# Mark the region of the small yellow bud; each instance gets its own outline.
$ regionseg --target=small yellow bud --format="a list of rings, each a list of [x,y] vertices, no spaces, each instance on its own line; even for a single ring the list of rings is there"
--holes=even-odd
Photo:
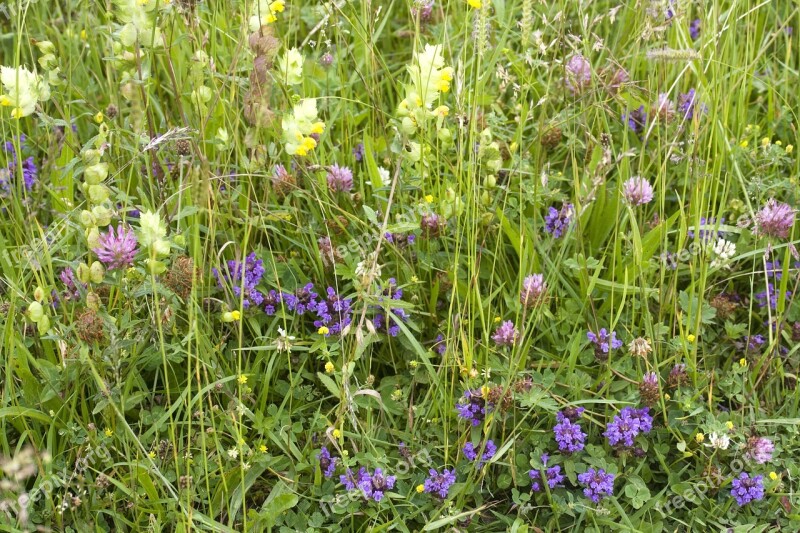
[[[248,379],[246,375],[239,375],[237,380],[240,385],[243,385],[247,383]]]
[[[727,423],[726,421],[726,426],[728,430],[732,430],[734,429],[734,425],[732,421],[728,421]]]
[[[788,155],[789,154],[793,152],[793,145],[790,144],[786,146],[785,151]]]
[[[703,433],[698,432],[695,436],[695,439],[697,443],[702,443],[705,439],[705,437]]]
[[[426,203],[430,204],[431,203],[434,201],[434,197],[433,196],[429,194],[424,197]]]
[[[770,479],[774,481],[778,479],[778,475],[773,471],[772,470],[769,474]]]
[[[339,439],[341,437],[341,433],[339,429],[334,429],[332,433],[332,435],[335,439]]]
[[[746,367],[748,363],[747,362],[746,358],[741,358],[739,362],[740,367]]]
[[[110,437],[113,436],[113,430],[107,427],[106,427],[104,431],[104,433],[106,437]]]
[[[768,137],[764,137],[761,141],[761,145],[764,147],[766,147],[770,145],[770,140]]]
[[[496,323],[498,323],[503,319],[500,316],[496,316],[494,319],[495,324]]]
[[[232,317],[234,321],[237,321],[241,319],[241,315],[240,311],[236,310],[235,310],[231,312]]]
[[[331,374],[329,373],[333,373],[335,369],[335,365],[331,362],[330,361],[325,364],[325,372]]]
[[[669,394],[665,394],[664,397],[665,400],[669,401],[671,399],[671,395]]]
[[[468,0],[468,4],[475,9],[480,9],[482,6],[482,1],[480,0]]]
[[[689,334],[686,338],[689,343],[694,343],[696,339],[695,335],[693,334]]]
[[[740,142],[739,145],[742,148],[747,148],[749,144],[748,140],[745,139]]]
[[[266,453],[267,451],[267,446],[263,444],[262,443],[259,447],[259,451],[262,453]]]
[[[424,485],[422,484],[418,484],[420,485],[417,485],[415,490],[416,490],[417,493],[423,493],[424,491]]]
[[[104,118],[104,116],[102,112],[98,112],[93,118],[94,121],[99,124],[103,122]]]
[[[319,326],[318,333],[320,335],[328,335],[329,333],[329,328],[328,328],[325,326],[321,326],[320,328]]]

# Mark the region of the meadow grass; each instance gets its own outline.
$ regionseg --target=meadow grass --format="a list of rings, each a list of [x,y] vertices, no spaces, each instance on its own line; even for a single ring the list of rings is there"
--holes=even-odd
[[[5,316],[0,347],[2,365],[0,527],[4,531],[595,531],[796,530],[800,401],[796,392],[800,322],[794,208],[797,204],[798,2],[557,1],[278,2],[203,0],[11,0],[0,4],[0,137],[0,308]]]

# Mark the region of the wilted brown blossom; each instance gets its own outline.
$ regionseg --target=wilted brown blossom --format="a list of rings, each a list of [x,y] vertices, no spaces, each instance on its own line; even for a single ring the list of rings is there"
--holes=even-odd
[[[85,309],[78,317],[75,323],[75,327],[78,338],[87,343],[91,344],[95,342],[102,342],[105,338],[104,326],[102,318],[98,316],[97,312],[92,309]]]
[[[652,352],[652,348],[649,342],[646,338],[642,337],[637,337],[630,342],[628,346],[629,354],[640,357],[645,357]]]

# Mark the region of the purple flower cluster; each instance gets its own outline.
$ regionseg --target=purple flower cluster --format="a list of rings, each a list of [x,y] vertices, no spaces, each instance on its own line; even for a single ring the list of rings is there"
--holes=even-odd
[[[5,169],[0,170],[0,191],[6,195],[11,192],[11,179],[17,171],[19,160],[18,154],[15,145],[11,140],[4,143],[4,151],[9,154],[7,164]],[[36,183],[38,175],[38,169],[32,156],[23,160],[19,166],[23,179],[23,183],[26,190],[31,190]],[[23,133],[19,138],[19,144],[21,150],[25,148],[26,137]]]
[[[623,195],[625,199],[630,205],[637,206],[647,204],[653,200],[654,192],[652,185],[644,178],[636,176],[627,180],[623,185]]]
[[[574,214],[574,206],[570,203],[564,203],[559,211],[552,207],[548,207],[548,213],[545,217],[545,229],[548,233],[552,234],[554,238],[558,238],[562,236],[565,231],[569,228]]]
[[[483,422],[487,413],[492,412],[493,404],[487,400],[479,389],[466,389],[461,402],[457,407],[458,416],[463,419],[470,421],[472,426],[478,426]]]
[[[324,326],[328,328],[327,336],[335,334],[339,334],[350,325],[352,318],[352,313],[351,306],[352,300],[341,298],[332,287],[328,287],[326,293],[326,299],[317,303],[316,308],[317,320],[314,321],[314,326],[319,328]]]
[[[519,330],[514,325],[513,321],[504,321],[496,330],[492,338],[497,345],[501,347],[508,346],[513,346],[519,340],[520,334]]]
[[[588,60],[580,54],[575,54],[568,59],[565,68],[565,76],[564,83],[573,95],[577,95],[581,93],[591,85],[592,73],[592,67]]]
[[[651,432],[653,423],[653,419],[647,407],[639,409],[628,407],[624,407],[608,426],[604,434],[608,439],[609,445],[630,448],[634,446],[634,440],[639,434]]]
[[[685,120],[691,120],[698,111],[705,113],[707,110],[706,106],[702,104],[698,104],[695,88],[691,88],[688,93],[680,93],[678,100],[678,109]]]
[[[541,460],[546,469],[543,474],[538,470],[533,469],[529,471],[529,477],[531,478],[532,482],[531,488],[533,492],[539,492],[541,489],[540,481],[546,482],[549,488],[553,489],[557,487],[562,487],[566,477],[562,472],[561,466],[557,465],[547,468],[547,463],[550,457],[546,454],[542,454]]]
[[[774,445],[771,440],[763,437],[753,436],[748,439],[744,456],[746,460],[755,462],[759,464],[763,464],[771,461],[774,450]]]
[[[405,322],[411,317],[404,309],[397,307],[390,308],[392,316],[387,318],[385,314],[381,312],[377,313],[373,319],[373,325],[377,331],[387,333],[393,337],[397,336],[401,330],[397,318]],[[391,300],[401,300],[403,295],[403,290],[397,286],[396,278],[390,278],[388,281],[388,286],[383,292],[380,301],[382,301],[387,297]]]
[[[447,348],[446,340],[442,334],[438,334],[434,341],[433,348],[440,357],[446,352]]]
[[[756,234],[761,235],[765,235],[778,238],[787,238],[790,231],[794,224],[796,212],[792,207],[785,203],[779,202],[773,198],[767,201],[763,208],[756,213]]]
[[[584,495],[596,504],[605,497],[613,494],[614,474],[607,473],[602,469],[589,468],[586,472],[578,475],[578,480],[580,484],[584,486]]]
[[[378,502],[382,500],[386,491],[390,490],[394,487],[396,480],[396,476],[385,476],[381,468],[376,468],[372,475],[366,468],[362,467],[356,475],[348,468],[345,474],[340,475],[340,481],[348,491],[360,489],[366,499]]]
[[[262,296],[264,296],[263,303],[265,315],[271,316],[276,313],[277,309],[281,302],[281,296],[276,290],[271,290]]]
[[[351,192],[353,185],[353,172],[347,167],[341,167],[336,164],[334,164],[329,167],[327,175],[327,182],[329,189],[333,192]]]
[[[740,507],[747,505],[751,502],[760,500],[764,498],[764,493],[763,476],[759,475],[751,477],[747,472],[742,472],[738,477],[733,479],[732,483],[731,494],[734,498]]]
[[[764,345],[766,341],[763,335],[758,334],[756,335],[752,335],[746,336],[740,341],[736,343],[737,348],[744,351],[746,353],[756,353],[760,351],[760,347]]]
[[[312,311],[316,310],[319,302],[317,301],[318,295],[314,290],[314,283],[309,283],[296,289],[294,293],[282,293],[282,299],[288,309],[301,316],[307,311]]]
[[[609,334],[606,328],[601,328],[597,334],[591,331],[586,332],[588,340],[595,344],[596,351],[600,351],[605,354],[609,354],[610,350],[620,348],[623,344],[621,340],[618,340],[614,331]]]
[[[634,133],[641,136],[645,129],[647,122],[647,113],[643,104],[639,108],[622,114],[622,119]]]
[[[440,474],[436,469],[429,469],[429,476],[424,483],[424,492],[434,494],[444,500],[447,496],[450,488],[456,481],[455,469],[448,470],[445,467]]]
[[[533,307],[541,303],[544,297],[547,287],[542,274],[535,274],[524,277],[522,288],[520,294],[520,301],[523,306],[527,308]]]
[[[577,452],[584,448],[587,434],[582,431],[581,426],[575,422],[582,414],[584,408],[578,408],[573,410],[567,410],[557,413],[556,418],[557,423],[553,428],[553,430],[559,450],[569,454]]]
[[[217,268],[213,268],[212,272],[217,281],[218,286],[222,288],[225,282],[229,284],[234,294],[238,298],[242,298],[244,308],[246,309],[253,305],[260,306],[264,299],[263,294],[256,289],[262,278],[265,271],[262,260],[257,259],[255,252],[251,252],[246,258],[244,263],[236,260],[231,260],[227,261],[227,271],[221,274]]]
[[[777,309],[778,300],[780,291],[776,290],[773,283],[767,283],[767,290],[754,294],[760,308],[762,308],[768,305],[772,309]],[[788,301],[792,294],[792,292],[787,290],[785,293],[786,300]]]
[[[698,39],[700,35],[701,31],[701,21],[699,18],[692,21],[689,26],[689,31],[691,39],[694,41]]]
[[[497,450],[496,446],[491,439],[485,442],[484,448],[484,452],[479,458],[480,445],[476,446],[471,442],[466,443],[463,448],[463,452],[467,460],[474,462],[477,460],[476,468],[480,468],[484,462],[489,461],[495,454]]]
[[[332,457],[327,447],[323,446],[320,452],[317,457],[320,463],[320,467],[324,476],[327,478],[331,478],[335,471],[338,461],[338,457]]]
[[[100,235],[98,239],[98,247],[94,248],[93,252],[97,255],[99,260],[105,264],[108,269],[123,269],[131,266],[138,251],[137,245],[138,243],[133,230],[120,224],[116,229],[116,234],[113,226],[110,226],[107,233]]]

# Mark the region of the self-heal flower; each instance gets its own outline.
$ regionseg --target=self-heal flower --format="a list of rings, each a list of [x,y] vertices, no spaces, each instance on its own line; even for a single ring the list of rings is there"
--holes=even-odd
[[[136,237],[131,229],[120,224],[115,231],[114,227],[110,226],[107,233],[101,234],[98,239],[98,247],[93,249],[94,253],[98,256],[99,260],[105,264],[108,269],[123,269],[131,266],[138,251]]]
[[[619,348],[623,345],[622,341],[617,339],[615,331],[613,331],[609,334],[606,328],[602,328],[596,333],[589,331],[587,333],[587,337],[595,346],[596,355],[603,354],[606,358],[610,351]]]
[[[562,473],[562,469],[560,465],[555,465],[545,470],[544,475],[538,470],[529,470],[529,476],[532,480],[532,484],[531,488],[533,492],[538,492],[542,489],[539,481],[544,481],[551,490],[557,487],[562,487],[566,476]],[[546,467],[546,462],[544,459],[543,462]]]
[[[705,105],[698,105],[698,102],[696,92],[694,88],[691,88],[688,93],[683,93],[679,95],[678,106],[679,111],[685,120],[691,120],[696,115],[698,110],[702,112],[707,112]]]
[[[450,488],[456,481],[455,469],[448,470],[445,467],[440,474],[436,469],[429,469],[429,476],[425,481],[423,487],[424,492],[434,494],[444,500],[447,496]]]
[[[229,260],[227,263],[227,271],[222,273],[216,268],[212,268],[212,273],[216,279],[220,288],[224,287],[224,282],[228,283],[235,296],[242,299],[242,304],[245,309],[252,305],[261,306],[264,299],[263,294],[256,288],[259,284],[265,272],[262,260],[257,258],[255,252],[251,252],[245,259],[244,263],[236,260]]]
[[[479,452],[481,448],[480,444],[476,446],[472,442],[468,442],[464,445],[463,450],[464,455],[467,460],[475,463],[477,459],[476,467],[479,468],[487,461],[493,458],[497,450],[495,443],[491,440],[486,440],[484,447],[484,453],[479,457]]]
[[[494,406],[492,403],[487,400],[481,390],[477,389],[467,389],[464,393],[461,401],[456,407],[459,417],[469,421],[472,426],[477,426],[484,422],[486,414],[490,412]]]
[[[501,347],[508,346],[512,346],[517,343],[520,336],[520,332],[514,325],[512,321],[504,321],[496,330],[492,338],[497,345]]]
[[[574,206],[570,203],[564,203],[559,211],[552,207],[548,207],[548,213],[545,217],[545,229],[548,233],[552,234],[554,238],[559,238],[570,226],[574,212]]]
[[[328,287],[326,293],[326,299],[319,302],[316,306],[316,313],[318,318],[314,322],[314,326],[321,329],[325,328],[324,336],[340,334],[351,324],[351,299],[341,298],[332,287]]]
[[[700,35],[701,29],[701,21],[699,18],[692,21],[689,26],[689,31],[691,39],[694,41],[698,39]]]
[[[637,109],[635,109],[622,114],[622,120],[626,122],[628,126],[635,134],[640,135],[644,132],[647,122],[647,114],[644,105],[642,105]]]
[[[336,457],[332,457],[327,447],[323,446],[317,457],[320,463],[320,467],[324,476],[327,478],[331,478],[335,471],[338,460]]]
[[[283,293],[282,298],[289,310],[294,312],[298,315],[302,315],[307,311],[313,311],[317,309],[318,303],[317,299],[318,295],[314,290],[314,283],[308,283],[304,286],[299,288],[293,293]]]
[[[628,203],[633,206],[637,206],[647,204],[653,200],[653,187],[646,179],[639,176],[635,176],[627,180],[623,186],[623,196]]]
[[[634,440],[640,433],[648,433],[652,428],[653,420],[649,413],[649,408],[636,409],[631,407],[624,407],[608,426],[604,434],[607,438],[610,445],[619,447],[632,448],[634,445]]]
[[[396,476],[386,476],[383,472],[381,468],[376,468],[373,474],[370,475],[368,471],[364,469],[360,472],[360,477],[357,486],[368,500],[370,499],[379,502],[383,499],[385,492],[392,489],[396,481]]]
[[[578,480],[580,484],[584,486],[584,495],[596,504],[602,499],[609,495],[613,494],[614,474],[607,473],[602,469],[589,468],[585,473],[578,475]]]
[[[579,424],[575,423],[563,413],[560,412],[556,414],[557,423],[553,428],[555,439],[560,451],[571,454],[583,450],[587,434],[583,432]]]
[[[758,501],[763,499],[765,494],[763,482],[763,476],[759,475],[751,477],[747,472],[742,472],[738,477],[733,479],[731,489],[731,494],[734,498],[740,507],[744,506],[754,501]]]

